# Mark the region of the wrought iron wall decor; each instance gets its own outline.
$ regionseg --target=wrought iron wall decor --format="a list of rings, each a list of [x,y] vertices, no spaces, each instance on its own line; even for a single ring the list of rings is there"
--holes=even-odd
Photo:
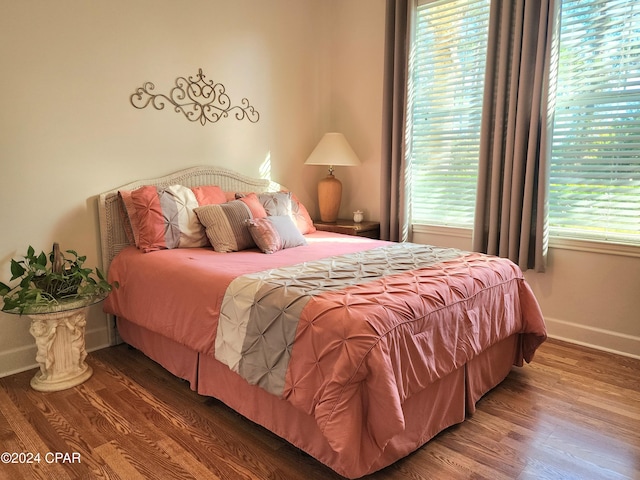
[[[214,123],[223,118],[229,117],[229,113],[234,113],[237,120],[246,119],[255,124],[259,119],[259,114],[246,98],[241,99],[241,105],[232,105],[229,97],[226,93],[224,85],[206,79],[200,68],[196,76],[178,77],[175,82],[175,86],[171,90],[168,95],[152,93],[156,86],[151,82],[146,82],[131,95],[130,99],[131,103],[135,108],[142,109],[151,104],[156,110],[163,110],[167,102],[173,105],[175,112],[183,114],[189,121],[198,122],[203,126],[208,122]]]

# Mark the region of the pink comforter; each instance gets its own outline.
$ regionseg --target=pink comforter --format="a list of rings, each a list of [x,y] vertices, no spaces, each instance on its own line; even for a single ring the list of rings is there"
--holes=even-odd
[[[487,348],[516,333],[521,333],[521,350],[513,363],[520,365],[531,360],[536,349],[546,338],[543,318],[535,298],[516,265],[506,260],[477,254],[469,254],[459,258],[339,292],[323,294],[311,300],[304,311],[292,351],[284,398],[313,416],[334,450],[354,455],[354,447],[358,445],[360,458],[375,458],[380,455],[388,441],[404,430],[403,401],[460,367]]]
[[[282,396],[296,407],[314,416],[333,450],[375,459],[390,439],[405,428],[401,405],[408,397],[461,366],[488,347],[513,334],[521,333],[521,349],[514,363],[531,360],[536,349],[546,338],[544,321],[536,300],[517,266],[506,260],[474,253],[466,253],[457,258],[341,289],[320,293],[309,300],[299,318]],[[122,284],[105,302],[106,310],[205,354],[213,355],[218,320],[224,295],[231,282],[239,276],[326,257],[376,248],[386,243],[319,232],[308,236],[309,245],[266,255],[253,251],[219,254],[207,249],[185,249],[142,254],[133,248],[123,251],[110,266],[109,278]]]

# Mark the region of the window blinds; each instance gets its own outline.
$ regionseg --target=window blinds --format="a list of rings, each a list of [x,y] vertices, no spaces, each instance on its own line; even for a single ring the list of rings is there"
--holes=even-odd
[[[549,217],[550,233],[554,236],[586,238],[605,241],[640,244],[640,3],[635,0],[563,0],[561,9],[560,50],[551,165],[550,170]]]
[[[416,31],[411,67],[412,71],[409,98],[411,113],[410,137],[411,191],[411,214],[413,223],[472,228],[476,193],[481,119],[490,0],[442,0],[421,3],[417,8]]]

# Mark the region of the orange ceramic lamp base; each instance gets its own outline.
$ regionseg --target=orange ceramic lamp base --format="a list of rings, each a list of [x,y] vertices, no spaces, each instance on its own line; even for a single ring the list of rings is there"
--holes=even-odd
[[[342,183],[330,172],[328,176],[321,180],[318,185],[318,202],[320,214],[320,219],[324,222],[334,222],[338,219],[338,214],[341,201],[342,189]]]

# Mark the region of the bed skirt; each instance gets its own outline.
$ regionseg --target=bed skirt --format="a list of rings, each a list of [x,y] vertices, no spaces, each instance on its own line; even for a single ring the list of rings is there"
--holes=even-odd
[[[464,421],[466,415],[474,412],[476,403],[482,396],[505,379],[514,364],[519,346],[519,335],[514,335],[494,345],[461,367],[406,400],[403,407],[406,429],[386,445],[382,455],[376,458],[346,458],[333,450],[318,427],[315,418],[295,408],[290,404],[258,387],[249,384],[237,374],[211,356],[200,354],[172,340],[122,319],[118,318],[117,322],[119,333],[124,342],[139,350],[173,374],[188,381],[192,389],[202,395],[214,397],[250,420],[266,428],[307,453],[338,473],[349,478],[357,478],[384,468],[416,450],[444,429]]]

